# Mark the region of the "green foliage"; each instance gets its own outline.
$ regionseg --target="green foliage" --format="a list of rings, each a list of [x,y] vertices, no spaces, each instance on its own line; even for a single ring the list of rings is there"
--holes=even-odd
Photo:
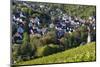
[[[23,7],[22,5],[21,8],[20,8],[22,12],[27,13],[25,14],[32,15],[33,13],[33,12],[31,8],[27,8],[26,6]]]
[[[18,59],[18,56],[22,55],[21,54],[20,50],[21,52],[21,48],[20,44],[13,44],[12,47],[12,60],[15,61],[16,59],[17,62],[21,60],[22,59]]]
[[[29,8],[25,7],[20,10],[26,13],[28,13],[28,9]]]
[[[71,37],[70,39],[71,35],[69,33],[65,33],[64,38],[63,36],[60,40],[61,43],[64,47],[64,49],[68,49],[70,47],[71,43]]]
[[[29,58],[31,57],[32,49],[31,51],[31,47],[28,43],[28,45],[23,45],[25,46],[18,44],[17,45],[15,44],[14,43],[13,47],[12,60],[15,61],[17,62],[15,63],[21,62],[19,61],[29,60]]]
[[[95,42],[91,42],[93,43],[89,43],[85,45],[79,47],[64,51],[65,52],[62,52],[48,56],[36,59],[24,62],[17,63],[20,64],[26,64],[24,65],[31,64],[42,64],[55,63],[59,63],[72,62],[77,62],[90,61],[95,61],[96,60],[95,49]]]
[[[46,45],[42,47],[39,47],[36,52],[36,56],[40,57],[45,56],[56,53],[60,51],[61,51],[61,50],[58,45],[48,44],[50,45]]]
[[[21,55],[18,56],[21,56],[24,61],[24,57],[30,57],[32,53],[33,50],[32,47],[29,42],[29,36],[27,32],[25,32],[24,35],[23,42],[20,48],[21,50],[20,49]]]
[[[31,17],[37,17],[41,16],[41,14],[37,12],[37,13],[30,14],[33,16]]]
[[[81,41],[82,42],[87,42],[88,32],[87,26],[81,26],[80,28],[80,32],[81,36],[80,35],[81,39],[80,37]]]
[[[40,40],[43,45],[50,44],[55,42],[55,32],[53,31],[51,32],[49,32],[43,36]]]
[[[13,60],[17,60],[19,56],[21,56],[20,60],[25,60],[25,58],[32,57],[32,56],[36,56],[40,57],[45,56],[61,51],[62,48],[61,47],[57,45],[52,45],[55,44],[56,36],[55,32],[54,32],[55,30],[54,29],[50,30],[52,32],[48,32],[48,33],[44,35],[39,37],[37,36],[33,36],[29,38],[29,34],[27,33],[29,30],[28,25],[29,21],[29,17],[37,17],[35,16],[39,17],[41,24],[41,28],[46,27],[48,27],[48,22],[50,22],[54,23],[56,18],[59,16],[62,16],[62,13],[66,13],[71,16],[75,16],[86,19],[90,16],[94,16],[96,11],[95,10],[95,6],[72,5],[68,4],[69,5],[63,4],[46,4],[44,2],[43,5],[47,5],[42,9],[41,9],[37,7],[36,6],[36,11],[31,10],[33,9],[28,8],[25,6],[21,4],[16,5],[12,6],[13,13],[14,11],[15,13],[17,8],[18,9],[27,14],[28,15],[27,19],[24,20],[25,24],[24,27],[24,31],[25,33],[23,35],[24,39],[23,37],[23,42],[22,44],[17,46],[15,44],[12,49],[13,49]],[[92,48],[94,52],[94,47],[93,47],[92,46],[94,46],[95,45],[90,46],[84,46],[70,50],[60,53],[46,57],[41,58],[43,59],[38,59],[27,62],[31,64],[36,64],[40,63],[38,64],[45,63],[51,63],[55,62],[53,63],[67,62],[88,61],[95,60],[95,54],[90,52],[92,51]],[[61,44],[63,47],[63,49],[67,49],[79,46],[82,42],[86,42],[87,38],[87,28],[86,26],[82,26],[74,32],[70,33],[72,34],[66,33],[60,40]],[[95,39],[96,35],[95,31],[92,31],[91,35],[93,35],[92,38]],[[15,25],[12,26],[13,29],[12,30],[13,35],[16,31],[15,31],[17,27],[15,27]],[[42,3],[38,3],[35,5],[39,5],[42,4]],[[50,11],[53,11],[53,13],[51,16]],[[59,8],[61,11],[63,12],[59,12]],[[49,9],[49,10],[47,9],[48,7]],[[86,50],[88,51],[83,51]],[[26,61],[25,63],[27,64]]]
[[[23,44],[27,44],[29,41],[29,36],[27,32],[26,32],[22,35],[24,36],[23,40]]]
[[[40,37],[36,35],[35,35],[31,37],[30,38],[30,44],[32,45],[32,49],[33,47],[36,51],[37,48],[42,46],[42,43],[40,41]]]
[[[72,16],[76,16],[80,17],[84,19],[88,19],[89,15],[90,16],[96,15],[94,14],[96,11],[95,6],[81,5],[64,5],[64,8],[65,12],[69,13],[68,14]]]
[[[81,26],[80,28],[73,32],[69,34],[70,33],[65,33],[64,38],[63,36],[60,40],[61,43],[64,47],[64,49],[67,49],[79,46],[82,42],[86,43],[87,41],[87,34],[88,36],[87,27],[85,26]]]

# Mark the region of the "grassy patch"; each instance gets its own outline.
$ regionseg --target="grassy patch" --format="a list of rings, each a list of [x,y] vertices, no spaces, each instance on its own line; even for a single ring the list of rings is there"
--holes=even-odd
[[[93,43],[89,43],[85,45],[74,48],[61,52],[47,56],[41,58],[35,59],[28,61],[17,63],[21,65],[34,64],[44,64],[57,63],[61,63],[72,62],[76,62],[89,61],[95,61],[96,60],[96,56],[95,53],[96,55],[95,50],[95,45],[96,47],[95,42],[91,42]]]

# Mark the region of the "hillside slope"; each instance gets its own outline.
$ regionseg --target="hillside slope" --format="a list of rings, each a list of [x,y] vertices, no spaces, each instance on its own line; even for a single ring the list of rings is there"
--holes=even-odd
[[[96,59],[95,47],[95,45],[96,47],[95,42],[90,42],[92,43],[89,43],[85,45],[81,46],[71,49],[58,53],[51,55],[36,59],[28,61],[17,63],[22,65],[33,64],[46,64],[57,63],[61,63],[72,62],[76,62],[89,61],[95,61]]]

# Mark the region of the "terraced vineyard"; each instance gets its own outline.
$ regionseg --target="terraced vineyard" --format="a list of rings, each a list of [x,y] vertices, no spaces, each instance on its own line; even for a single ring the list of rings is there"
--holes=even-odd
[[[95,51],[96,43],[94,42],[90,42],[92,43],[85,44],[85,45],[74,48],[61,52],[47,56],[40,58],[28,61],[26,61],[18,63],[18,65],[22,65],[33,64],[45,64],[58,63],[62,63],[75,62],[80,62],[85,61],[83,62],[88,61],[95,61],[96,59],[96,55]]]

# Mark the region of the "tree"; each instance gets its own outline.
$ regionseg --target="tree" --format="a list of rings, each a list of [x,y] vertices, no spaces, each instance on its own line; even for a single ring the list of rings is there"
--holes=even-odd
[[[24,33],[23,44],[21,46],[21,54],[22,58],[25,58],[22,60],[26,60],[30,57],[31,57],[33,49],[32,48],[32,47],[29,42],[29,36],[27,32]]]
[[[21,54],[20,50],[21,52],[21,45],[15,44],[13,44],[12,49],[12,62],[16,62],[14,61],[18,62],[22,60],[20,59],[17,58],[21,55]]]

